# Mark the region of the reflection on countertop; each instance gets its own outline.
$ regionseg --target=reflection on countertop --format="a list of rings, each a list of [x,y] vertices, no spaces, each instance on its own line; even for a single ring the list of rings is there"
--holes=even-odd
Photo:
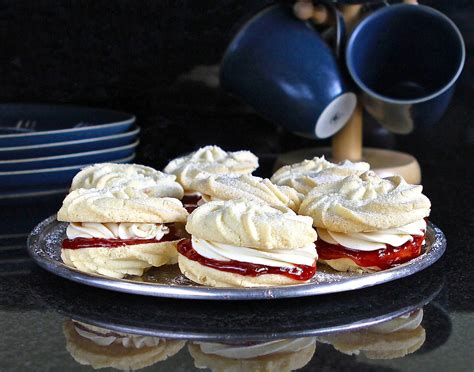
[[[231,337],[221,342],[210,342],[194,340],[167,339],[145,335],[124,333],[69,319],[64,321],[63,330],[66,341],[66,348],[76,362],[97,369],[108,367],[120,370],[136,370],[152,366],[169,358],[186,358],[179,353],[187,343],[184,353],[188,353],[197,369],[209,369],[216,372],[233,371],[291,371],[298,370],[310,364],[314,366],[319,364],[318,359],[325,350],[319,352],[318,343],[331,344],[335,350],[348,355],[363,355],[368,359],[391,359],[402,358],[417,352],[426,341],[426,333],[422,324],[423,316],[423,308],[377,324],[354,331],[334,332],[315,337],[306,337],[279,339],[255,342],[240,338],[236,341]]]
[[[66,340],[66,347],[68,351],[77,363],[84,365],[88,365],[95,369],[110,367],[119,370],[136,370],[151,366],[172,356],[179,352],[185,346],[185,341],[181,340],[168,340],[156,337],[127,334],[110,330],[71,320],[66,320],[63,325],[63,330]]]
[[[11,335],[2,335],[9,344],[3,344],[0,353],[2,370],[23,370],[29,366],[35,369],[76,371],[107,368],[122,370],[187,370],[204,369],[215,371],[270,371],[356,369],[361,370],[379,370],[382,359],[388,370],[393,370],[404,359],[422,369],[422,364],[417,364],[416,357],[424,354],[435,355],[438,349],[444,346],[451,333],[451,320],[444,306],[444,282],[442,271],[429,269],[419,274],[419,280],[406,280],[356,292],[292,300],[290,308],[287,301],[213,302],[201,301],[182,301],[132,296],[86,287],[60,279],[33,266],[24,293],[28,294],[25,299],[10,300],[10,306],[2,306],[0,325],[4,327],[12,319],[22,319]],[[380,295],[389,291],[394,296],[388,301]],[[438,274],[439,280],[428,281],[434,274]],[[28,345],[37,345],[32,353],[28,349]],[[403,294],[415,283],[412,293]],[[27,308],[25,303],[36,304]],[[38,342],[45,338],[49,342]]]

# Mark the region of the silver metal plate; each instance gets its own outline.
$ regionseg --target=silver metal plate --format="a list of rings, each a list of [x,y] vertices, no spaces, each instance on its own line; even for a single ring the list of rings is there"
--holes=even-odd
[[[249,300],[272,299],[300,297],[327,294],[353,290],[373,286],[409,276],[430,266],[442,256],[446,248],[446,239],[442,231],[431,223],[427,223],[426,244],[422,255],[404,264],[379,272],[362,274],[337,272],[323,265],[319,265],[317,273],[308,283],[297,285],[274,287],[248,288],[219,288],[203,286],[193,283],[180,273],[177,265],[170,265],[150,270],[144,277],[133,279],[116,279],[95,275],[87,274],[65,265],[60,258],[60,245],[65,236],[67,223],[58,222],[55,216],[51,216],[35,227],[28,238],[28,251],[33,260],[43,268],[55,274],[70,280],[92,286],[121,292],[151,296],[185,299],[216,300]]]

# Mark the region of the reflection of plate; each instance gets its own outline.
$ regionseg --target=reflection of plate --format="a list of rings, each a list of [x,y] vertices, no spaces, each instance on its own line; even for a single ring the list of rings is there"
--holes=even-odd
[[[33,230],[28,240],[28,250],[33,259],[42,267],[55,274],[74,281],[93,286],[117,291],[151,296],[194,299],[237,300],[272,299],[310,296],[347,291],[376,285],[405,277],[422,270],[431,265],[441,257],[446,247],[446,241],[442,231],[430,223],[427,230],[426,239],[427,243],[423,254],[417,258],[394,268],[376,273],[359,274],[353,273],[338,273],[321,265],[316,275],[309,283],[291,286],[255,288],[216,288],[197,285],[187,279],[177,271],[172,269],[160,269],[143,279],[137,280],[115,279],[86,274],[63,264],[60,257],[60,245],[65,235],[66,223],[60,223],[52,216],[41,223]]]
[[[321,296],[293,299],[289,301],[272,301],[271,306],[265,301],[224,301],[214,302],[211,307],[209,301],[188,301],[135,296],[83,286],[46,273],[39,269],[33,269],[29,277],[29,292],[36,298],[36,302],[75,320],[120,332],[167,338],[176,338],[194,340],[245,342],[320,335],[332,332],[355,330],[390,320],[424,306],[435,298],[443,286],[444,280],[444,271],[437,265],[411,278],[357,291]]]

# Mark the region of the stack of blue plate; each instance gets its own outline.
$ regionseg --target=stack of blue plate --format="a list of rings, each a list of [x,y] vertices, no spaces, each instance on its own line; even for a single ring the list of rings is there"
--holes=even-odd
[[[130,114],[109,110],[70,106],[61,106],[30,104],[0,104],[0,199],[5,199],[26,196],[35,196],[63,192],[67,190],[74,175],[85,166],[101,162],[129,163],[133,161],[138,140],[139,128],[135,126],[135,117]]]

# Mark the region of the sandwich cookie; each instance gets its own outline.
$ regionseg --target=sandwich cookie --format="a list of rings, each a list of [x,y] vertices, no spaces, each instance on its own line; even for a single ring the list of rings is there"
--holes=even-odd
[[[214,371],[292,371],[302,368],[311,361],[316,349],[316,339],[313,337],[304,338],[276,340],[264,343],[229,344],[198,342],[193,342],[188,344],[188,348],[189,352],[193,358],[196,368],[208,368]]]
[[[303,283],[315,276],[317,255],[314,242],[318,236],[311,225],[311,218],[297,215],[290,209],[284,212],[268,206],[240,199],[227,201],[213,201],[200,206],[189,216],[186,228],[192,239],[186,239],[178,243],[178,263],[182,273],[196,283],[217,287],[249,287],[286,285]]]
[[[339,271],[380,271],[408,261],[420,255],[425,241],[426,223],[425,218],[429,215],[431,203],[427,197],[422,194],[422,186],[407,184],[401,176],[382,178],[370,171],[358,176],[350,176],[340,181],[317,186],[304,198],[298,214],[311,216],[318,233],[317,249],[320,261]]]
[[[315,187],[321,184],[337,181],[351,175],[359,175],[369,170],[370,164],[363,162],[352,163],[349,159],[337,164],[327,161],[323,155],[321,158],[317,157],[290,165],[284,166],[275,172],[271,178],[272,182],[278,185],[285,186],[289,186],[301,193],[305,195],[311,191]]]
[[[252,153],[248,151],[227,152],[217,146],[206,146],[196,151],[182,157],[177,158],[169,162],[167,166],[164,168],[164,172],[175,175],[179,183],[183,186],[185,194],[183,200],[183,204],[191,210],[195,208],[198,202],[201,198],[201,194],[192,188],[191,183],[199,173],[204,172],[211,174],[225,174],[230,175],[251,174],[254,170],[258,168],[258,158]]]
[[[289,208],[295,211],[299,209],[303,196],[291,187],[285,186],[278,186],[274,184],[268,179],[263,179],[259,177],[248,175],[233,176],[223,175],[217,176],[204,173],[197,176],[191,184],[192,188],[202,194],[202,199],[198,202],[198,206],[210,201],[221,200],[243,199],[264,204],[283,211]]]
[[[169,197],[182,199],[184,192],[183,188],[176,180],[176,176],[167,174],[146,166],[135,164],[100,163],[87,167],[81,170],[73,179],[70,191],[82,188],[86,189],[95,188],[100,189],[118,187],[124,188],[131,187],[139,189],[149,196],[158,197]]]
[[[389,359],[400,358],[412,353],[419,349],[424,343],[426,339],[426,334],[425,329],[420,325],[423,318],[423,310],[420,309],[416,311],[377,325],[371,326],[361,330],[352,332],[331,334],[324,336],[318,337],[318,341],[331,344],[337,350],[345,354],[352,355],[356,355],[363,354],[366,358],[373,359]]]
[[[63,332],[66,338],[66,348],[76,362],[82,365],[90,365],[93,369],[112,368],[125,371],[136,370],[144,368],[165,360],[179,352],[185,346],[185,341],[173,340],[167,340],[155,337],[127,334],[106,329],[73,320],[66,320],[63,325]]]
[[[64,199],[63,204],[57,215],[59,221],[69,222],[66,231],[67,238],[62,242],[61,257],[64,263],[87,273],[94,273],[115,278],[122,278],[127,275],[142,276],[143,272],[153,266],[157,267],[162,265],[176,263],[177,259],[176,245],[185,235],[182,227],[186,220],[188,214],[178,199],[149,197],[140,190],[132,188],[123,189],[78,189],[72,192]]]

